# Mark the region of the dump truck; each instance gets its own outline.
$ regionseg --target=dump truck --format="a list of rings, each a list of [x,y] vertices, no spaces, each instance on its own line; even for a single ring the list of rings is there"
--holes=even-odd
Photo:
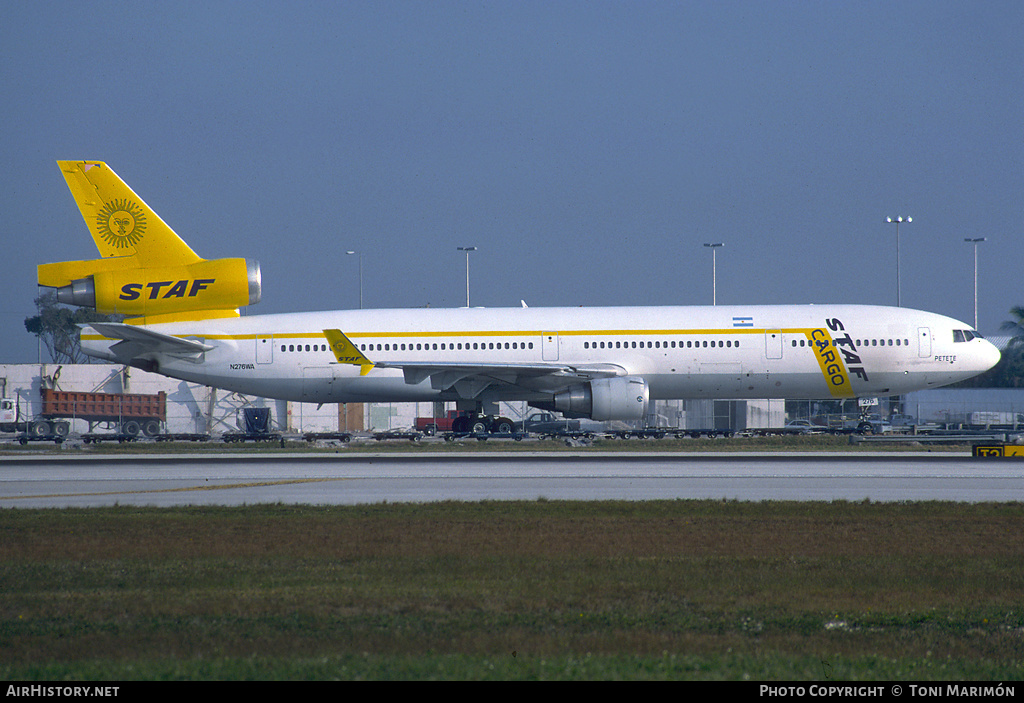
[[[61,439],[70,433],[71,421],[77,419],[93,423],[106,423],[118,434],[133,438],[141,434],[152,436],[159,434],[166,419],[166,393],[162,391],[157,394],[118,394],[87,392],[62,391],[45,388],[40,390],[42,405],[41,413],[34,416],[22,414],[14,398],[0,398],[0,431],[22,433],[29,439]]]

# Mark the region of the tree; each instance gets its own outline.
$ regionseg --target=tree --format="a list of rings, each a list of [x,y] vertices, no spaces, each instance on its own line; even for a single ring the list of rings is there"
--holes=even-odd
[[[1001,326],[1001,330],[1006,331],[1011,333],[1011,338],[1008,346],[1017,346],[1024,343],[1024,306],[1017,305],[1011,308],[1010,313],[1017,319],[1008,321],[1004,321]]]
[[[122,315],[104,315],[87,308],[71,308],[63,306],[58,303],[55,290],[48,290],[34,300],[39,314],[25,319],[24,323],[27,331],[41,339],[54,363],[84,363],[90,360],[81,350],[79,334],[80,330],[79,325],[91,322],[106,321],[118,322],[124,320]]]

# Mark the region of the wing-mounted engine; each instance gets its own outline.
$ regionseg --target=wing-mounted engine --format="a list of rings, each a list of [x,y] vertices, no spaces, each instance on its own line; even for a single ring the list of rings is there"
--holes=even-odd
[[[647,383],[643,378],[635,376],[596,379],[587,383],[574,386],[554,395],[552,408],[569,417],[585,417],[599,421],[614,420],[629,421],[643,419],[647,412],[650,396]]]

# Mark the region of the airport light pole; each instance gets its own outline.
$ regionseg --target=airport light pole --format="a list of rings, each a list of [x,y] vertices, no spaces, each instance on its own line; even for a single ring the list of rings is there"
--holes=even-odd
[[[362,261],[362,257],[361,252],[351,251],[346,251],[347,255],[358,255],[359,289],[359,308],[363,310],[363,284]]]
[[[704,243],[704,247],[711,248],[713,259],[713,305],[717,305],[717,275],[716,252],[717,248],[724,246],[724,243]]]
[[[469,256],[470,252],[477,251],[477,247],[473,246],[474,247],[456,247],[460,251],[464,251],[466,258],[466,307],[470,308],[470,284],[469,261]]]
[[[964,242],[972,243],[974,247],[974,329],[977,330],[978,326],[978,294],[977,290],[978,276],[978,244],[987,240],[982,236],[981,238],[964,238]]]
[[[900,258],[899,235],[899,224],[903,222],[911,223],[913,218],[898,216],[896,218],[888,217],[886,221],[896,225],[896,276],[897,298],[897,307],[901,307],[900,272]]]

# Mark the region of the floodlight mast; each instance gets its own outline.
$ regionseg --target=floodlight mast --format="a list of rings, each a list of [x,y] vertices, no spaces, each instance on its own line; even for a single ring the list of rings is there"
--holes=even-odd
[[[470,252],[477,251],[477,247],[473,246],[468,247],[457,247],[457,250],[465,252],[466,260],[466,307],[470,308],[470,284],[469,261],[469,256]]]
[[[979,238],[964,238],[964,242],[972,243],[974,247],[974,329],[978,330],[978,251],[977,247],[979,243],[987,241],[984,236]]]
[[[911,223],[913,218],[898,216],[894,218],[888,216],[886,222],[896,224],[896,276],[897,298],[897,307],[901,307],[900,272],[900,256],[899,233],[899,224],[903,222]]]
[[[724,243],[719,242],[717,243],[704,243],[705,247],[711,248],[713,257],[713,305],[717,305],[717,277],[716,252],[717,248],[723,247]]]

